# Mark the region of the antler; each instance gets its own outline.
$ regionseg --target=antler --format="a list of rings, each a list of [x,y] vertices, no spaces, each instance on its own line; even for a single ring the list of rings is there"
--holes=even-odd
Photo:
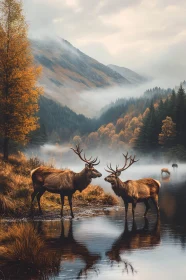
[[[105,169],[108,173],[111,173],[112,174],[117,172],[111,167],[111,163],[109,168],[108,164],[107,167],[109,170]]]
[[[136,158],[135,154],[132,158],[132,156],[128,157],[128,151],[126,155],[124,153],[123,155],[125,159],[125,162],[123,167],[119,169],[116,167],[116,170],[119,172],[121,172],[127,169],[128,168],[134,163],[140,160],[135,160],[135,156]],[[128,162],[128,160],[130,160],[129,165]],[[127,167],[127,163],[128,165]]]
[[[76,149],[72,148],[71,149],[78,155],[80,159],[90,165],[97,165],[101,162],[100,161],[96,163],[96,162],[98,158],[96,158],[92,160],[91,161],[92,157],[91,156],[88,160],[85,156],[85,152],[83,158],[82,155],[81,155],[83,151],[83,149],[80,150],[80,145],[78,145],[80,144],[76,145]]]
[[[134,163],[138,161],[139,160],[135,160],[135,154],[133,158],[131,157],[133,156],[128,157],[128,151],[126,155],[124,153],[123,155],[125,159],[125,163],[123,167],[119,169],[119,167],[117,164],[116,169],[115,171],[112,167],[110,163],[110,166],[107,165],[108,170],[106,169],[105,169],[108,173],[115,174],[120,173],[128,168]],[[127,167],[128,160],[130,160],[129,164],[128,165]]]

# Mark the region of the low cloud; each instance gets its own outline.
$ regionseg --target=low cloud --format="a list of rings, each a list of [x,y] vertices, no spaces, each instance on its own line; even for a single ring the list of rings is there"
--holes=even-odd
[[[186,69],[185,54],[185,46],[186,24],[185,18],[186,10],[186,2],[183,0],[173,1],[175,0],[128,0],[124,1],[120,0],[113,1],[107,0],[91,0],[87,1],[83,0],[24,0],[24,6],[26,17],[30,26],[30,37],[55,36],[59,36],[65,38],[82,51],[105,64],[115,64],[135,70],[141,73],[147,73],[158,78],[164,76],[165,78],[179,76],[182,80]]]

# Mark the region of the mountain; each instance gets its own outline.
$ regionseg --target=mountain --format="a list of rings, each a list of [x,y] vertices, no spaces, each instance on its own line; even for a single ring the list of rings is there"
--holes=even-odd
[[[120,67],[115,65],[109,64],[108,67],[109,67],[113,70],[115,71],[127,79],[131,84],[136,85],[143,84],[141,83],[147,82],[148,79],[127,68],[123,67]]]
[[[77,93],[94,88],[100,88],[118,85],[129,85],[131,84],[127,79],[117,72],[93,59],[74,47],[67,41],[63,39],[51,40],[50,38],[45,40],[33,40],[31,41],[33,53],[35,58],[36,63],[42,64],[43,72],[39,82],[44,87],[46,96],[50,98],[58,100],[61,103],[70,106],[75,99]]]
[[[35,145],[42,144],[49,142],[50,143],[67,142],[72,139],[74,135],[78,134],[83,135],[91,132],[97,129],[101,124],[96,120],[88,118],[81,114],[77,114],[69,108],[67,106],[63,106],[59,103],[45,97],[46,96],[41,96],[39,100],[39,109],[38,113],[40,128],[35,131],[31,133],[30,137],[31,139],[30,143]]]

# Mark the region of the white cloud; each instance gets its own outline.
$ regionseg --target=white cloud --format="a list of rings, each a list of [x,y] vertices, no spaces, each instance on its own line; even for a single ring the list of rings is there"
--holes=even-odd
[[[32,36],[40,36],[44,35],[53,36],[60,36],[66,39],[89,55],[106,64],[112,63],[134,69],[134,70],[149,71],[153,74],[157,74],[160,68],[164,70],[163,74],[169,75],[169,68],[165,72],[166,65],[171,64],[186,70],[186,62],[183,62],[186,30],[186,23],[185,19],[186,9],[186,1],[182,0],[125,0],[117,0],[113,1],[109,0],[31,0],[24,0],[24,5]],[[172,67],[171,74],[178,71]],[[148,66],[153,64],[153,68]]]

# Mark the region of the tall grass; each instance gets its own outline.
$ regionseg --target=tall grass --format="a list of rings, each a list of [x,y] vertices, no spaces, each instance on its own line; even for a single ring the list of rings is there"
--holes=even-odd
[[[99,186],[95,186],[89,185],[82,193],[78,192],[75,193],[74,197],[76,201],[77,205],[83,205],[81,204],[87,205],[91,204],[89,203],[96,205],[117,205],[118,203],[118,198],[110,194],[105,193],[103,189]]]
[[[8,279],[14,277],[14,279],[32,279],[37,276],[41,279],[48,279],[49,275],[54,275],[58,272],[60,265],[60,259],[54,251],[49,250],[40,236],[31,224],[25,224],[21,223],[9,227],[7,232],[1,232],[0,237],[0,241],[2,245],[0,249],[3,253],[0,257],[1,261],[1,269]]]

